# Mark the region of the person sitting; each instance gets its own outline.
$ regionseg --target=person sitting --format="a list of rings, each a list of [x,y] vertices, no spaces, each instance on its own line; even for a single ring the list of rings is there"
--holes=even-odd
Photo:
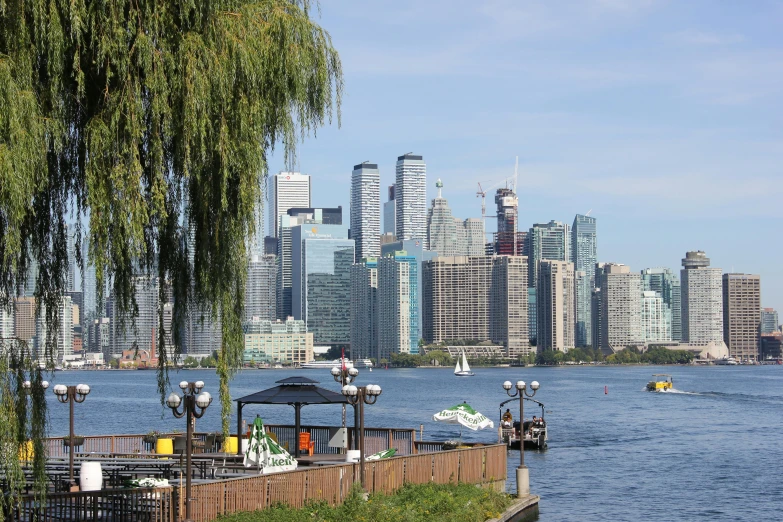
[[[505,428],[509,428],[512,426],[513,422],[513,416],[508,408],[504,414],[503,413],[502,420],[502,426]]]

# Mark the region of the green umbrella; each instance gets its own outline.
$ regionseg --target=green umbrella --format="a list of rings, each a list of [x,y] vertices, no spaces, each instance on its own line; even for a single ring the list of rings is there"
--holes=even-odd
[[[394,456],[396,452],[396,448],[389,448],[391,449],[384,450],[371,455],[366,457],[365,460],[378,460],[388,458]]]
[[[263,474],[285,471],[292,471],[296,469],[298,464],[296,460],[266,433],[261,417],[256,417],[253,424],[249,441],[248,448],[245,454],[244,463],[245,467],[257,466],[261,469]]]
[[[466,403],[463,403],[441,411],[432,416],[434,421],[460,425],[460,435],[461,433],[461,427],[464,426],[474,431],[486,428],[494,428],[494,423],[484,415],[478,412]]]

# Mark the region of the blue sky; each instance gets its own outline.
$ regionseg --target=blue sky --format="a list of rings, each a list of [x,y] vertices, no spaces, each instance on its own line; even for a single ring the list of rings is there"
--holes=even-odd
[[[519,157],[520,228],[554,219],[571,223],[575,214],[589,211],[598,219],[599,260],[625,263],[635,270],[659,265],[679,269],[686,250],[705,250],[714,267],[762,275],[762,305],[783,310],[783,290],[781,226],[783,215],[783,2],[759,0],[748,2],[626,0],[544,1],[394,1],[322,1],[319,23],[329,31],[342,58],[346,84],[341,127],[330,125],[301,143],[295,169],[313,175],[314,206],[342,206],[347,221],[351,166],[367,159],[380,165],[383,187],[393,183],[395,157],[409,151],[424,155],[428,170],[428,200],[435,195],[434,181],[439,177],[456,217],[480,217],[477,181],[489,186],[513,175],[515,155]],[[273,154],[270,171],[285,169],[282,154]],[[495,205],[487,194],[488,212]]]

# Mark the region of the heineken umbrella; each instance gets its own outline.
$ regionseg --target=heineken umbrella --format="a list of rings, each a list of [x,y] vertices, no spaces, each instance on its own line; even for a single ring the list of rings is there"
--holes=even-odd
[[[263,474],[285,471],[292,471],[296,469],[298,464],[296,460],[286,451],[277,444],[270,436],[266,434],[262,419],[257,416],[253,423],[248,448],[245,454],[244,463],[245,467],[257,466]]]
[[[494,429],[494,423],[484,415],[478,412],[465,402],[437,413],[433,417],[434,421],[461,425],[475,431],[489,427]]]
[[[396,448],[389,448],[391,449],[384,450],[368,456],[364,460],[378,460],[388,458],[394,456],[396,452]]]

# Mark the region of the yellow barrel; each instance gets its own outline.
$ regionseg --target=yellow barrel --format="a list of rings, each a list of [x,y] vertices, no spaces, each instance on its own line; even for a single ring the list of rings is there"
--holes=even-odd
[[[155,450],[157,454],[173,454],[173,439],[169,438],[158,438],[156,442],[156,448]]]
[[[18,457],[20,461],[28,461],[33,460],[34,456],[34,450],[33,441],[29,440],[19,446],[19,453]]]
[[[238,448],[238,438],[234,436],[229,436],[225,443],[224,448],[225,452],[230,453],[236,453]]]

